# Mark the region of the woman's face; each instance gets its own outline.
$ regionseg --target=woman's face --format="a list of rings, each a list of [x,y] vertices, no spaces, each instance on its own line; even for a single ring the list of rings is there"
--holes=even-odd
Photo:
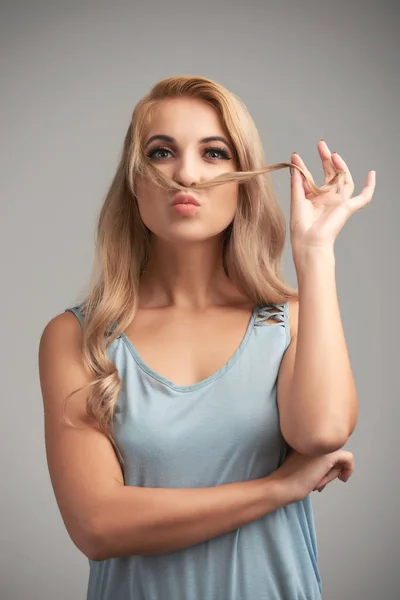
[[[155,111],[144,141],[144,152],[156,167],[170,178],[188,188],[194,184],[211,179],[223,173],[236,171],[238,167],[230,141],[221,124],[219,116],[211,106],[200,100],[191,98],[176,98],[163,101]],[[145,180],[139,179],[137,187],[137,197],[140,214],[144,223],[156,236],[169,241],[199,241],[218,235],[226,229],[233,219],[237,208],[238,196],[238,183],[224,184],[199,191],[189,192],[198,201],[200,206],[185,212],[172,208],[172,199],[179,192],[175,190],[168,191],[158,187]],[[212,138],[217,136],[224,139],[204,141],[204,138]],[[153,136],[168,136],[168,139],[157,137]]]

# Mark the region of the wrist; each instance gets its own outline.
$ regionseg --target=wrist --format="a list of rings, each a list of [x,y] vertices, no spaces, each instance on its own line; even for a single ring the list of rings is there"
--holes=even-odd
[[[304,246],[302,247],[293,247],[292,252],[294,265],[298,276],[300,276],[312,269],[317,269],[335,268],[335,255],[333,246],[318,246],[310,247]]]
[[[298,489],[294,482],[281,476],[278,469],[265,478],[265,481],[271,492],[274,496],[279,507],[282,507],[300,500],[304,497],[302,490]]]

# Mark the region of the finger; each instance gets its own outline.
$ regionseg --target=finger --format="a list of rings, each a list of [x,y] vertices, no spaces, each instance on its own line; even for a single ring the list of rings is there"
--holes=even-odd
[[[363,189],[359,195],[352,198],[347,199],[347,204],[352,212],[356,212],[358,210],[363,207],[371,201],[375,190],[376,180],[376,175],[375,171],[370,171],[367,176],[366,184]]]
[[[313,490],[314,491],[319,491],[319,492],[323,490],[326,486],[326,484],[325,484],[321,486],[320,485],[315,487]]]
[[[346,483],[351,476],[354,471],[354,456],[350,456],[352,457],[341,463],[342,467],[338,475],[338,479]]]
[[[302,174],[296,169],[292,167],[290,170],[291,172],[290,184],[291,190],[291,214],[295,214],[298,205],[297,203],[305,200],[305,193]],[[290,159],[293,164],[298,164],[292,160],[294,159]]]
[[[352,468],[348,468],[344,469],[339,473],[338,477],[341,481],[346,482],[347,482],[349,478],[350,478],[354,471],[354,467]]]
[[[333,164],[330,151],[327,144],[324,140],[320,140],[318,144],[318,149],[322,162],[322,166],[324,173],[325,177],[324,182],[325,184],[329,182],[336,174],[336,170]]]
[[[303,192],[303,196],[312,193],[312,192],[307,182],[300,172],[293,168],[293,175],[296,177],[294,181],[292,175],[292,184],[299,185],[301,184]],[[291,157],[291,162],[297,165],[302,168],[305,173],[312,178],[311,175],[304,162],[301,158],[298,153],[294,152]]]
[[[342,470],[342,468],[336,466],[329,470],[326,474],[321,480],[318,487],[327,485],[330,482],[337,478],[340,473]]]
[[[343,179],[340,183],[340,191],[344,196],[346,198],[350,198],[354,191],[354,183],[351,174],[347,165],[340,155],[335,151],[332,155],[332,160],[335,170],[343,171],[344,173]]]

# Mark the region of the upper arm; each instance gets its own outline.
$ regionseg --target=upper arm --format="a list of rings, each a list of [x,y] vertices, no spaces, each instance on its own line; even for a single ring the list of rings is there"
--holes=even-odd
[[[288,443],[292,446],[292,441],[287,434],[288,433],[286,425],[289,411],[290,393],[293,376],[295,358],[297,341],[298,311],[299,303],[297,299],[291,299],[288,304],[289,308],[290,343],[282,359],[278,375],[277,386],[277,399],[280,421],[280,427],[283,436]]]
[[[92,376],[88,373],[83,364],[81,351],[82,335],[81,325],[72,313],[66,312],[53,318],[46,326],[41,337],[39,347],[39,374],[43,401],[46,454],[50,477],[58,506],[65,525],[72,540],[79,549],[90,558],[95,541],[102,498],[117,485],[124,485],[123,474],[113,447],[109,439],[86,414],[86,400],[90,387],[84,389],[71,396],[66,404],[65,415],[77,428],[73,428],[63,421],[63,401],[68,394],[92,380]]]

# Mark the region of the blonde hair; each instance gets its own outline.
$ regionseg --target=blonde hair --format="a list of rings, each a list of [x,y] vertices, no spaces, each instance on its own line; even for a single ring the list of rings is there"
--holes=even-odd
[[[286,231],[285,219],[274,192],[267,173],[287,167],[297,168],[306,179],[313,193],[325,193],[338,183],[342,174],[338,172],[330,183],[318,188],[301,168],[288,162],[265,166],[261,141],[254,122],[242,101],[235,95],[218,83],[202,77],[176,76],[159,81],[136,105],[125,137],[118,167],[100,212],[98,220],[94,263],[88,291],[81,303],[83,317],[83,361],[94,378],[88,385],[90,389],[86,405],[86,412],[111,441],[121,463],[123,459],[112,435],[114,408],[122,385],[116,367],[108,357],[105,350],[129,324],[137,311],[139,280],[149,257],[151,233],[140,218],[135,191],[138,175],[167,190],[186,188],[166,177],[143,154],[144,137],[154,111],[163,100],[182,96],[199,99],[209,104],[216,110],[236,152],[238,171],[221,175],[212,180],[191,187],[192,191],[232,182],[239,182],[237,211],[233,220],[225,232],[223,251],[224,268],[229,277],[243,293],[256,304],[276,304],[298,297],[298,292],[284,282],[281,263]],[[73,394],[87,386],[69,393],[65,401]]]

